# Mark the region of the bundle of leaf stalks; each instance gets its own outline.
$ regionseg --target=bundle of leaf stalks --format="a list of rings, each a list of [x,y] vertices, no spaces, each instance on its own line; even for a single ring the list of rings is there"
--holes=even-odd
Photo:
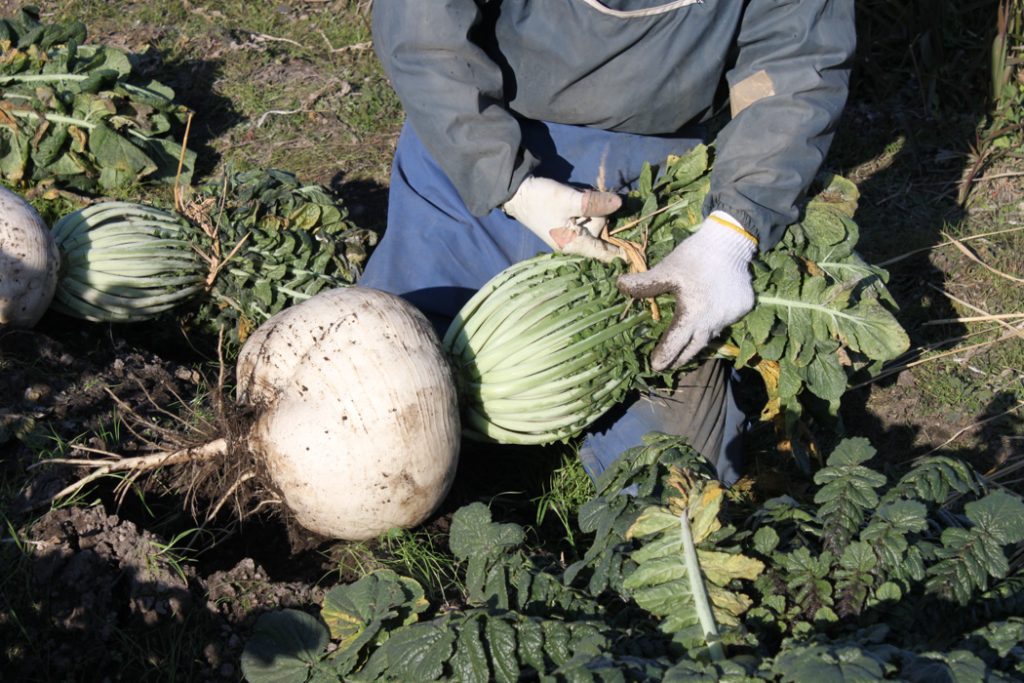
[[[445,336],[445,346],[460,377],[465,419],[473,435],[485,440],[513,443],[547,443],[575,436],[632,390],[672,386],[679,373],[653,373],[647,359],[672,317],[674,301],[670,295],[646,302],[632,301],[612,284],[622,272],[653,266],[699,226],[710,181],[710,149],[701,145],[683,157],[670,157],[659,173],[648,165],[626,203],[630,215],[617,220],[607,237],[625,248],[630,264],[617,260],[610,264],[559,254],[541,256],[512,266],[495,277],[461,310]],[[834,175],[821,178],[803,209],[801,222],[789,226],[781,243],[753,260],[753,286],[758,300],[753,310],[710,345],[703,355],[731,359],[737,368],[755,368],[763,378],[767,397],[761,419],[777,420],[786,436],[795,435],[806,408],[827,421],[837,416],[840,400],[856,375],[867,376],[908,349],[909,339],[894,315],[896,306],[885,287],[887,272],[866,263],[855,251],[859,230],[853,219],[859,193],[852,182]]]
[[[196,154],[183,152],[179,141],[190,110],[175,101],[175,93],[169,87],[135,73],[130,56],[112,47],[86,44],[86,27],[81,23],[43,24],[36,9],[26,6],[17,17],[0,19],[0,178],[10,183],[53,183],[59,188],[88,192],[108,192],[146,182],[173,183],[181,162],[180,181],[188,183]]]
[[[273,169],[231,173],[200,187],[179,213],[137,203],[101,202],[64,216],[52,227],[62,262],[53,308],[65,314],[92,321],[125,322],[148,320],[175,308],[189,328],[218,335],[223,331],[227,349],[232,353],[256,326],[283,308],[328,289],[353,283],[377,238],[374,232],[360,228],[350,221],[345,206],[320,185],[304,185],[291,173]]]

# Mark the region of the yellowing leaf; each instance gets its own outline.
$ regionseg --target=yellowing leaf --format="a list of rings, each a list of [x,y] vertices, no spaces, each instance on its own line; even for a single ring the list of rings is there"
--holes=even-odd
[[[707,591],[717,620],[723,624],[729,623],[728,615],[732,616],[732,624],[738,623],[736,618],[745,613],[753,604],[752,600],[746,595],[728,590],[719,586],[709,585]]]
[[[781,397],[776,396],[768,401],[762,409],[760,416],[760,421],[767,422],[776,418],[781,413]]]
[[[321,611],[321,617],[327,625],[333,640],[339,641],[339,645],[344,648],[364,630],[366,625],[363,619],[359,616],[348,612],[338,606],[325,604]]]
[[[691,503],[691,530],[695,544],[699,544],[711,534],[722,527],[718,517],[724,495],[724,490],[718,482],[714,481],[706,484],[703,489],[700,497],[695,506]]]
[[[429,606],[421,586],[412,579],[399,576],[391,570],[378,570],[349,585],[337,586],[327,593],[321,611],[321,615],[328,628],[333,639],[340,641],[340,647],[345,648],[360,640],[364,642],[375,637],[378,629],[388,624],[405,625],[415,622],[419,614]]]
[[[753,604],[748,597],[727,587],[736,580],[754,580],[765,568],[759,560],[710,548],[695,548],[694,543],[702,540],[710,544],[710,535],[723,528],[719,516],[725,491],[717,481],[700,479],[690,471],[673,469],[666,481],[679,492],[665,506],[647,508],[628,531],[628,537],[642,539],[645,543],[630,556],[637,566],[623,581],[622,587],[640,606],[661,619],[660,630],[677,636],[700,622],[703,634],[715,633],[715,625],[738,626],[739,618]],[[685,510],[683,518],[673,513],[677,510]]]
[[[69,125],[68,131],[73,140],[73,147],[74,151],[82,153],[86,151],[88,142],[88,137],[86,131],[79,127],[74,125]]]
[[[703,572],[708,581],[723,586],[735,579],[755,580],[764,569],[764,564],[759,560],[739,554],[734,554],[715,551],[698,549],[698,558]]]
[[[626,539],[645,537],[670,529],[677,528],[679,522],[677,517],[663,508],[652,507],[645,510],[629,529],[626,534]]]

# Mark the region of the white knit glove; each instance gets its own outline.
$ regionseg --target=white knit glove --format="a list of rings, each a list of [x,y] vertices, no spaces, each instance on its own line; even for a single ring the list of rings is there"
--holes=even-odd
[[[757,246],[757,240],[726,212],[716,211],[704,220],[697,232],[682,242],[666,257],[649,271],[619,276],[618,287],[623,293],[636,298],[645,298],[667,293],[673,294],[677,302],[673,320],[659,341],[651,357],[652,368],[656,371],[679,367],[688,362],[727,326],[737,321],[753,308],[755,301],[749,265]]]
[[[591,190],[580,190],[547,178],[529,176],[522,183],[514,195],[503,206],[504,211],[535,234],[554,250],[609,261],[621,255],[621,249],[598,239],[607,222],[607,217],[621,206],[621,197],[614,193]]]

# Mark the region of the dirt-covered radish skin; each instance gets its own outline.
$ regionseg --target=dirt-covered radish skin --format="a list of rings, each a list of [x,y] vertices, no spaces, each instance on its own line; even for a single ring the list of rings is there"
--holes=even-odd
[[[53,298],[58,276],[60,261],[55,242],[47,225],[31,205],[14,192],[0,186],[0,327],[6,326],[27,328],[35,325],[48,308]]]
[[[262,457],[275,484],[299,524],[328,537],[356,540],[371,538],[393,527],[412,527],[424,521],[444,499],[455,475],[461,434],[455,384],[435,333],[424,316],[401,298],[376,290],[353,287],[327,291],[277,314],[261,326],[244,345],[237,364],[239,402],[260,408],[250,439],[251,449]]]

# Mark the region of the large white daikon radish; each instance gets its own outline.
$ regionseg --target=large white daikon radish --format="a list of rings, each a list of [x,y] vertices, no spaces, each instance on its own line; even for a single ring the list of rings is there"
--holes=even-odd
[[[444,499],[455,475],[460,441],[460,424],[455,385],[435,332],[423,314],[399,297],[370,288],[352,287],[325,291],[268,319],[245,343],[237,364],[239,402],[259,408],[250,441],[251,449],[262,457],[277,488],[300,525],[326,536],[350,540],[370,539],[393,527],[412,527],[425,521]]]

